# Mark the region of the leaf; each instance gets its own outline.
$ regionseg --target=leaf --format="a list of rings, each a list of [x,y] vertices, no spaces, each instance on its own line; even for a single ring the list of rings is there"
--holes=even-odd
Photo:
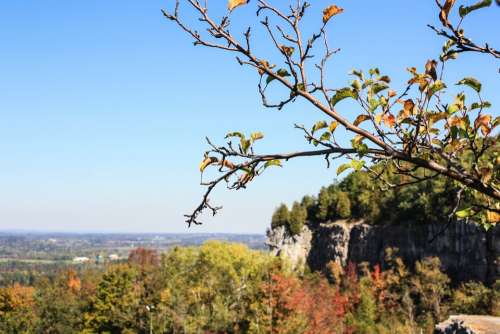
[[[357,171],[361,170],[364,165],[365,165],[365,161],[361,160],[352,160],[351,162],[351,166]]]
[[[479,115],[476,119],[474,123],[474,125],[475,129],[476,129],[480,128],[483,135],[486,136],[491,130],[490,126],[491,118],[492,118],[491,115]]]
[[[425,73],[430,76],[435,81],[437,80],[437,76],[436,69],[437,62],[435,60],[431,59],[427,61],[425,67]]]
[[[372,90],[373,94],[377,94],[382,91],[390,87],[389,86],[386,82],[381,81],[383,82],[378,82],[372,85]]]
[[[413,114],[413,112],[415,105],[412,99],[406,99],[408,100],[404,101],[403,113],[405,117],[408,117]]]
[[[354,126],[357,126],[364,121],[369,120],[370,118],[370,116],[363,114],[357,116],[353,123]]]
[[[362,81],[364,81],[364,76],[362,71],[361,70],[357,70],[353,69],[350,74],[356,76]]]
[[[220,161],[219,164],[220,165],[224,166],[230,169],[235,169],[236,167],[231,161],[227,160],[222,160],[224,161]]]
[[[226,139],[232,137],[239,137],[240,139],[244,139],[245,137],[245,135],[240,132],[229,132],[231,133],[227,133],[225,137]]]
[[[459,14],[462,18],[469,14],[470,12],[486,7],[490,6],[492,4],[492,0],[483,0],[478,2],[473,5],[465,7],[466,6],[460,6],[459,9]]]
[[[329,141],[331,137],[331,133],[327,131],[323,133],[320,138],[321,141]]]
[[[330,19],[330,18],[343,12],[345,10],[335,5],[332,5],[324,9],[323,14],[323,23],[326,24]]]
[[[440,11],[439,18],[441,22],[443,25],[448,27],[451,26],[451,25],[448,20],[448,16],[455,2],[455,0],[446,0]]]
[[[470,77],[466,77],[458,82],[457,85],[466,85],[470,87],[479,93],[481,90],[481,84],[477,79]]]
[[[465,218],[473,216],[475,213],[475,212],[472,207],[470,207],[456,212],[455,215],[459,218]]]
[[[354,90],[359,91],[362,89],[361,83],[357,80],[354,80],[351,85]]]
[[[289,48],[289,46],[281,45],[280,48],[284,53],[290,57],[294,53],[295,49],[295,48],[290,46]]]
[[[251,140],[249,140],[241,139],[240,143],[242,151],[246,154],[251,145]]]
[[[247,4],[249,0],[229,0],[228,3],[228,10],[231,11],[237,7],[240,6],[245,5]]]
[[[215,157],[206,157],[200,164],[199,168],[200,172],[203,172],[205,168],[211,164],[218,162],[218,159]]]
[[[352,167],[350,163],[346,163],[341,165],[340,165],[337,170],[337,175],[341,174],[343,172],[348,169]]]
[[[383,113],[380,113],[376,115],[375,118],[375,122],[378,126],[380,124],[383,116]]]
[[[389,90],[388,94],[389,98],[391,98],[397,95],[396,91],[392,90]]]
[[[328,127],[327,123],[324,121],[319,121],[317,122],[316,122],[312,128],[311,132],[312,132],[313,135],[317,130],[322,129]]]
[[[282,68],[276,72],[277,75],[281,77],[285,77],[290,76],[289,72],[286,69]],[[275,79],[273,76],[268,76],[266,80],[267,85],[268,84]]]
[[[333,121],[330,123],[329,130],[332,134],[335,130],[338,124],[338,122],[337,121]]]
[[[271,166],[275,166],[282,167],[281,161],[277,159],[273,159],[275,160],[271,160],[267,161],[264,165],[264,168],[267,168]]]
[[[355,148],[362,142],[364,138],[363,136],[358,134],[358,135],[355,136],[351,141],[353,147]]]
[[[260,140],[260,139],[264,138],[264,136],[262,132],[253,132],[255,133],[251,133],[251,137],[252,141]]]
[[[394,115],[388,112],[383,115],[382,119],[384,123],[387,127],[394,127],[396,120]]]
[[[441,80],[436,80],[436,81],[432,83],[429,87],[428,95],[431,96],[443,89],[447,87],[446,86]]]
[[[435,123],[441,120],[447,119],[448,117],[448,113],[446,112],[439,112],[437,113],[432,113],[428,115],[429,120],[433,123]]]
[[[331,104],[333,108],[339,101],[340,101],[344,99],[349,98],[357,99],[358,95],[357,92],[348,87],[338,89],[335,95],[331,98]]]
[[[470,110],[478,109],[479,108],[483,109],[485,108],[489,108],[491,107],[491,103],[487,101],[484,101],[480,103],[476,102],[472,103],[470,107]]]

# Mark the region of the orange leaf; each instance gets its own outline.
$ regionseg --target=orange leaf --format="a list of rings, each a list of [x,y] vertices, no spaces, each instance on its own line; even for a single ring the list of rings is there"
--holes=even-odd
[[[394,115],[391,114],[391,113],[387,113],[383,115],[382,119],[385,125],[392,128],[395,124],[396,121]]]
[[[486,136],[491,131],[490,124],[489,124],[491,120],[491,115],[481,115],[477,117],[474,123],[475,129],[476,129],[480,128],[483,135]]]
[[[368,120],[371,118],[367,115],[361,114],[360,116],[359,114],[353,123],[354,126],[358,126],[361,123],[366,120]]]
[[[343,8],[341,8],[335,5],[332,5],[323,10],[323,23],[326,24],[329,20],[332,17],[343,12],[344,11]]]
[[[412,113],[413,115],[413,110],[415,105],[412,99],[408,99],[404,101],[404,111],[403,113],[404,117],[409,117]]]
[[[441,22],[444,26],[450,27],[451,25],[449,21],[448,22],[448,17],[449,13],[455,2],[455,0],[446,0],[440,11],[439,18]]]
[[[235,8],[239,6],[244,5],[248,3],[248,0],[229,0],[228,3],[228,7],[229,11],[231,11]]]

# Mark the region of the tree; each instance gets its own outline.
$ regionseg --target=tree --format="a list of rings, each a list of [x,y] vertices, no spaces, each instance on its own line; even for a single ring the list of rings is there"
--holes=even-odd
[[[288,223],[290,214],[288,208],[285,204],[281,204],[275,211],[273,214],[271,224],[271,228],[275,229],[276,228],[280,226],[286,226]]]
[[[306,223],[307,217],[307,212],[306,208],[302,206],[299,202],[294,202],[292,208],[290,212],[289,224],[288,226],[289,230],[292,235],[297,235],[301,233],[303,227]]]
[[[442,29],[430,26],[445,42],[439,60],[429,59],[422,70],[412,66],[408,69],[410,78],[404,90],[399,92],[390,87],[391,79],[377,68],[371,68],[366,76],[362,70],[354,70],[351,85],[332,88],[327,86],[326,65],[329,59],[340,50],[331,48],[327,36],[327,24],[345,11],[334,4],[323,10],[323,19],[315,33],[305,38],[302,20],[311,5],[300,0],[285,10],[275,7],[264,0],[257,0],[257,16],[264,31],[269,37],[269,47],[263,50],[277,49],[258,55],[252,46],[251,26],[239,39],[231,30],[230,14],[235,8],[248,4],[247,0],[228,0],[228,14],[220,18],[211,17],[207,3],[190,0],[184,1],[199,18],[200,27],[191,27],[180,18],[180,4],[178,0],[173,13],[163,10],[164,16],[175,23],[194,40],[194,44],[222,50],[235,55],[239,64],[253,69],[259,77],[258,89],[265,107],[280,109],[300,99],[305,101],[324,118],[319,120],[310,128],[296,124],[308,142],[319,148],[306,151],[272,154],[256,154],[254,150],[255,143],[264,137],[260,131],[247,136],[240,132],[230,132],[225,137],[230,141],[224,146],[218,146],[208,140],[209,147],[200,166],[201,173],[209,166],[216,166],[220,174],[212,180],[202,182],[207,188],[202,200],[192,213],[186,216],[188,224],[199,224],[199,214],[207,208],[214,214],[221,208],[209,204],[209,195],[218,184],[226,182],[229,189],[241,189],[271,166],[282,166],[283,161],[300,157],[323,156],[329,166],[332,160],[343,157],[349,160],[338,168],[337,174],[349,169],[370,171],[376,179],[383,176],[371,168],[375,164],[394,168],[397,174],[404,176],[397,184],[387,183],[391,188],[416,183],[442,175],[457,183],[464,190],[457,193],[456,208],[452,211],[460,217],[467,217],[479,214],[493,216],[494,220],[498,220],[500,198],[497,137],[493,131],[500,121],[485,112],[492,105],[481,97],[481,83],[473,77],[465,77],[457,83],[465,91],[451,97],[446,96],[445,65],[462,53],[468,52],[500,58],[500,52],[486,44],[481,46],[466,36],[463,27],[466,16],[491,5],[493,1],[481,1],[471,6],[461,6],[457,9],[462,20],[455,25],[449,19],[451,11],[456,9],[455,0],[436,1]],[[345,100],[352,100],[360,112],[355,119],[347,119],[342,112]],[[351,147],[341,147],[336,139],[337,128],[341,128],[352,134]],[[268,88],[277,85],[285,89],[286,94],[272,103]],[[460,207],[461,196],[467,192],[472,193],[475,200],[470,207]],[[466,103],[466,93],[472,92],[472,103]],[[311,63],[315,60],[315,72],[311,71]],[[273,57],[277,50],[279,58]]]

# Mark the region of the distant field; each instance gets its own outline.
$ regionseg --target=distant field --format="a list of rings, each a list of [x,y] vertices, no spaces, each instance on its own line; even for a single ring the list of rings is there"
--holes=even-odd
[[[0,263],[16,262],[20,263],[24,263],[43,264],[64,263],[70,263],[73,261],[67,260],[52,260],[32,259],[26,259],[6,258],[0,258]]]

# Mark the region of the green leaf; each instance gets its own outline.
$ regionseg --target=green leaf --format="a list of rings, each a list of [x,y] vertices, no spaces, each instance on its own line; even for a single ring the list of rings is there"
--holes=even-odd
[[[320,138],[321,141],[329,141],[331,137],[331,133],[327,131],[323,133]]]
[[[470,107],[470,110],[472,110],[480,108],[489,108],[491,107],[491,103],[487,101],[484,101],[480,103],[476,102],[472,103]]]
[[[328,127],[326,121],[319,121],[315,123],[311,131],[313,135],[317,130],[322,129]]]
[[[376,75],[380,75],[380,72],[378,68],[374,68],[369,70],[369,74],[372,76],[376,74]]]
[[[462,18],[469,14],[470,12],[486,7],[490,6],[492,4],[492,0],[483,0],[478,2],[473,5],[469,6],[460,6],[459,9],[459,14]]]
[[[249,140],[241,139],[241,144],[240,142],[242,150],[244,153],[248,153],[247,152],[251,145],[251,140]]]
[[[465,218],[473,216],[476,212],[474,211],[472,207],[470,207],[459,211],[457,211],[455,215],[459,218]]]
[[[253,132],[255,133],[251,133],[251,137],[252,141],[260,140],[260,139],[264,138],[264,136],[262,132]]]
[[[362,71],[361,70],[357,70],[353,69],[351,72],[351,75],[357,76],[361,81],[364,81],[364,76]]]
[[[352,160],[351,162],[351,166],[357,171],[362,170],[360,169],[364,166],[365,162],[366,161],[360,160]]]
[[[446,86],[441,80],[437,80],[431,84],[429,88],[429,95],[431,96],[435,94],[441,90],[447,87]]]
[[[390,87],[389,86],[386,82],[381,81],[383,82],[378,82],[372,85],[372,90],[373,94],[377,94],[382,91]]]
[[[335,95],[331,98],[331,104],[333,108],[339,101],[340,101],[344,99],[349,98],[357,99],[358,95],[356,91],[348,87],[338,89]]]
[[[275,73],[279,76],[282,77],[290,76],[289,72],[286,69],[282,68]],[[268,76],[266,80],[267,85],[268,84],[275,79],[274,77],[270,76]]]
[[[245,139],[245,135],[240,132],[230,132],[226,134],[225,138],[235,137],[239,137],[241,139]]]
[[[466,85],[470,87],[479,93],[481,90],[481,84],[477,79],[470,77],[466,77],[458,82],[457,85]]]
[[[346,163],[341,165],[340,165],[337,170],[337,175],[341,174],[343,172],[348,169],[352,167],[350,163]]]
[[[275,160],[271,160],[267,161],[264,165],[264,168],[267,168],[271,166],[275,166],[282,167],[281,161],[276,159]]]

